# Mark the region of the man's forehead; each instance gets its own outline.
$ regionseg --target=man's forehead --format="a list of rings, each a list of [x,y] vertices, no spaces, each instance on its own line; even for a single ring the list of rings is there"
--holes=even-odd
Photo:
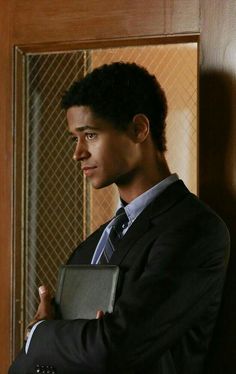
[[[84,131],[85,129],[98,127],[97,126],[96,121],[88,107],[78,106],[74,106],[68,109],[66,114],[69,126],[71,126],[79,131]]]
[[[75,118],[80,119],[80,118],[86,121],[88,117],[89,118],[93,118],[93,114],[91,110],[88,106],[73,106],[69,108],[68,107],[66,114],[68,118]]]

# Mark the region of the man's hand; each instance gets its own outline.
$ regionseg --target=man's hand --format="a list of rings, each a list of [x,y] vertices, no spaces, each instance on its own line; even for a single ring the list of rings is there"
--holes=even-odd
[[[54,317],[54,313],[55,315],[54,309],[52,303],[52,297],[50,293],[48,288],[43,285],[39,287],[39,292],[40,302],[36,313],[33,320],[29,323],[26,329],[26,338],[27,338],[30,331],[34,324],[39,321],[47,319],[47,320],[55,318]]]

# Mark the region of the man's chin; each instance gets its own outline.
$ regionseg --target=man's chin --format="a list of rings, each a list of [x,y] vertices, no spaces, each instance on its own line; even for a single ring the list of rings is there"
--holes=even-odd
[[[97,189],[101,189],[109,186],[113,184],[113,182],[106,182],[90,180],[90,182],[93,188],[97,190]]]

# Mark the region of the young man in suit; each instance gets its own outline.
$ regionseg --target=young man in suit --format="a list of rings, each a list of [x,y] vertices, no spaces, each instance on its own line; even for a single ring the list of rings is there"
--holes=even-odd
[[[66,111],[69,130],[75,140],[74,160],[80,162],[82,170],[95,189],[115,183],[119,191],[125,222],[120,229],[119,238],[111,252],[107,251],[107,243],[116,219],[97,230],[73,252],[68,262],[72,264],[94,264],[107,263],[119,265],[122,273],[122,280],[118,288],[114,311],[110,313],[100,314],[99,318],[91,320],[82,319],[70,321],[53,319],[49,295],[45,289],[41,296],[41,301],[36,320],[44,319],[34,324],[25,346],[10,369],[10,373],[36,373],[43,369],[60,374],[80,373],[159,374],[202,374],[220,303],[229,249],[229,236],[226,226],[214,212],[189,191],[177,175],[170,173],[165,157],[165,123],[167,108],[165,94],[154,76],[150,75],[145,69],[134,64],[114,63],[96,69],[79,82],[75,82],[63,98],[62,104]]]

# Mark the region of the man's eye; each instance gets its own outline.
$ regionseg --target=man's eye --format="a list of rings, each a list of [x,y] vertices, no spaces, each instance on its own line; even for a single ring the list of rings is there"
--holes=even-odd
[[[91,140],[95,139],[97,134],[95,133],[86,133],[85,136],[87,140]]]

